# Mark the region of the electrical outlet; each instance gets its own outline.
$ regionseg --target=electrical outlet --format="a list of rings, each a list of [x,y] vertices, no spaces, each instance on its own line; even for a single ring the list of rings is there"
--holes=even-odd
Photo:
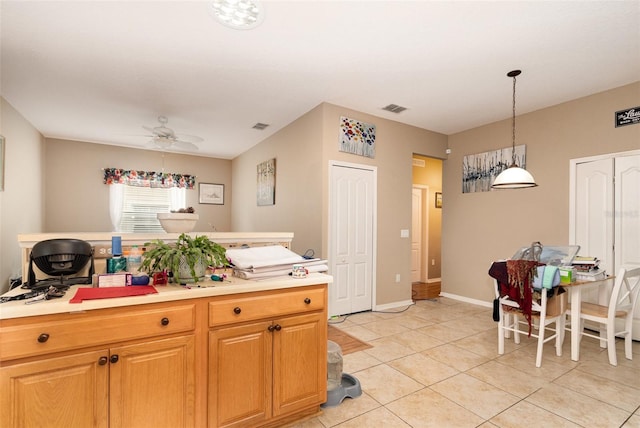
[[[112,256],[111,249],[111,245],[95,245],[94,248],[94,258],[108,258]]]
[[[400,274],[396,274],[395,278],[395,282],[398,283],[399,283],[401,278]]]
[[[434,266],[435,266],[435,259],[432,259],[431,265]]]
[[[403,238],[408,238],[409,236],[409,230],[407,229],[401,229],[400,233],[400,237]]]

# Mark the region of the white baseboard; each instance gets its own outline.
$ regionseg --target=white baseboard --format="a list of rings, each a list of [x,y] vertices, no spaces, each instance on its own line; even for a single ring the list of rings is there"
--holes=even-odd
[[[477,305],[489,308],[492,308],[493,306],[492,302],[488,302],[480,300],[468,298],[469,297],[461,296],[457,295],[443,292],[444,293],[440,293],[440,296],[449,298],[460,301]]]
[[[415,304],[412,300],[407,300],[405,301],[395,302],[382,305],[376,305],[373,310],[374,311],[383,311],[396,308],[403,307],[411,306]]]

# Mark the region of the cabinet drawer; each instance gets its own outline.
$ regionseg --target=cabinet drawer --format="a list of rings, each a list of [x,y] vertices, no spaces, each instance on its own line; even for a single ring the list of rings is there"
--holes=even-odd
[[[146,338],[168,334],[193,330],[195,326],[195,304],[178,305],[129,309],[108,310],[51,316],[35,317],[14,323],[3,323],[0,329],[0,360],[4,360],[76,349],[98,345],[104,345],[133,339]]]
[[[326,304],[326,287],[323,286],[292,291],[291,290],[262,294],[257,293],[247,297],[229,296],[209,303],[209,327],[231,323],[270,318],[288,314],[309,312],[323,310]]]

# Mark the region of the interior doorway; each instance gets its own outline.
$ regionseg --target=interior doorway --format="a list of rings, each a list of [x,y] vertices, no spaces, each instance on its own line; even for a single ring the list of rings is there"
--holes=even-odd
[[[411,232],[412,246],[411,254],[412,276],[412,296],[413,300],[437,298],[441,290],[441,247],[442,205],[443,201],[442,194],[442,160],[414,154],[412,170],[412,228]]]

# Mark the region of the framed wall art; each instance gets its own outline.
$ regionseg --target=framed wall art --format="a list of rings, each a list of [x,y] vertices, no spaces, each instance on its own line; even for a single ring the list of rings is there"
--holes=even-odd
[[[501,149],[464,156],[462,168],[462,193],[485,192],[492,190],[491,186],[498,175],[512,164],[512,147],[509,147]],[[526,168],[526,145],[515,146],[515,159],[518,166],[522,168]]]
[[[211,204],[224,205],[224,184],[203,183],[199,183],[199,204]]]
[[[267,206],[275,204],[275,185],[276,163],[276,159],[272,158],[257,165],[257,206]]]
[[[340,133],[339,150],[345,152],[367,157],[375,158],[375,147],[376,125],[367,123],[345,117],[340,117]]]

